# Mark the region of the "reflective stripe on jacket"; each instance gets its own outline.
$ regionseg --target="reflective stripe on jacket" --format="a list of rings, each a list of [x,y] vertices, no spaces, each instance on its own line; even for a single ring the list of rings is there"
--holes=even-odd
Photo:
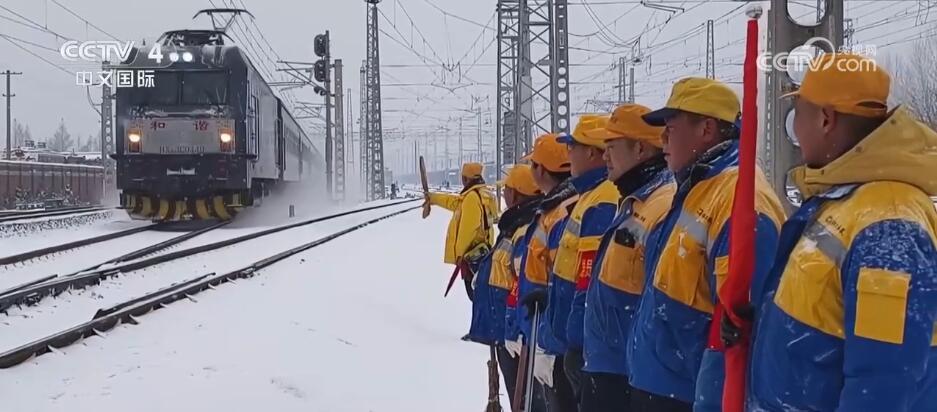
[[[579,195],[579,199],[568,218],[560,239],[548,287],[548,303],[541,322],[542,346],[548,354],[563,355],[569,348],[570,342],[569,327],[573,301],[581,271],[590,270],[601,235],[611,222],[615,212],[619,195],[614,185],[606,180],[607,169],[602,167],[573,178],[572,183]],[[578,313],[578,333],[574,332],[572,337],[579,341],[574,343],[574,347],[581,348],[582,331],[581,312]],[[588,274],[582,278],[588,279]]]
[[[769,286],[776,291],[766,296],[756,327],[751,366],[750,407],[758,410],[839,412],[860,411],[921,412],[937,410],[937,223],[937,212],[930,197],[937,196],[937,134],[913,118],[904,108],[899,109],[878,129],[861,141],[859,145],[822,169],[799,168],[792,174],[808,200],[784,226]]]
[[[701,397],[718,403],[721,398],[722,369],[718,362],[706,362],[718,366],[700,371],[705,357],[718,356],[714,351],[705,353],[714,306],[718,301],[717,290],[728,274],[728,228],[738,171],[738,141],[727,141],[709,150],[689,169],[678,175],[678,186],[673,205],[660,225],[649,236],[646,251],[646,273],[652,277],[646,284],[634,321],[628,353],[630,380],[634,387],[658,395],[672,397],[691,404],[697,397],[696,388],[698,380],[707,384],[706,391]],[[757,214],[756,241],[756,267],[753,276],[753,290],[761,290],[777,241],[778,228],[785,217],[779,201],[759,169],[757,177],[755,207]]]
[[[645,281],[644,262],[645,244],[648,233],[666,213],[671,205],[675,189],[672,174],[665,168],[624,199],[616,217],[602,238],[593,272],[594,278],[589,286],[585,301],[584,328],[584,371],[596,373],[606,373],[627,376],[628,368],[626,353],[626,344],[633,318]]]

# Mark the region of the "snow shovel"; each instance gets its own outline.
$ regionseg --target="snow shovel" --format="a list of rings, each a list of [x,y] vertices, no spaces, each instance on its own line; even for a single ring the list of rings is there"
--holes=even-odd
[[[430,215],[431,207],[429,201],[429,189],[427,176],[424,159],[421,155],[419,158],[419,168],[422,187],[424,197],[425,201],[423,207],[422,214],[422,218],[426,218]]]
[[[499,390],[500,379],[495,345],[490,345],[490,358],[487,364],[488,368],[489,388],[489,392],[488,403],[484,412],[503,412],[500,402],[500,388]]]

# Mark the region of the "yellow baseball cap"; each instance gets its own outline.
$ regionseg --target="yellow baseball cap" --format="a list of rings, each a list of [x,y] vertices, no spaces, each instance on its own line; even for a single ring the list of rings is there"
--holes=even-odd
[[[530,166],[525,164],[516,164],[508,172],[506,176],[503,180],[498,182],[498,185],[511,188],[522,194],[529,196],[539,193],[539,189],[534,180],[532,170]]]
[[[627,139],[646,142],[659,148],[663,147],[663,143],[661,138],[664,128],[651,126],[646,123],[641,117],[651,112],[651,108],[638,104],[624,104],[615,109],[610,118],[605,128],[586,131],[585,134],[592,139],[606,141],[617,139]]]
[[[565,144],[575,143],[604,149],[606,148],[605,139],[588,137],[587,132],[593,130],[600,130],[605,128],[609,120],[609,115],[582,115],[572,134],[565,134],[558,137],[557,142]]]
[[[549,171],[554,172],[568,172],[570,169],[570,165],[567,148],[562,144],[557,141],[557,135],[553,134],[546,134],[541,136],[535,141],[533,149],[530,153],[521,159],[525,161],[531,161],[541,165]]]
[[[878,66],[874,60],[860,55],[849,53],[831,53],[818,56],[810,66],[798,91],[781,96],[782,98],[796,96],[822,107],[831,107],[837,112],[865,117],[886,117],[888,110],[887,101],[890,91],[891,78],[886,71]]]
[[[713,118],[731,123],[735,123],[740,113],[740,102],[736,93],[725,84],[717,80],[697,77],[688,77],[680,80],[674,84],[671,95],[664,108],[645,114],[642,119],[651,126],[665,126],[666,121],[682,111]]]
[[[484,166],[480,163],[471,162],[463,164],[461,171],[461,175],[468,178],[481,177],[483,172]]]

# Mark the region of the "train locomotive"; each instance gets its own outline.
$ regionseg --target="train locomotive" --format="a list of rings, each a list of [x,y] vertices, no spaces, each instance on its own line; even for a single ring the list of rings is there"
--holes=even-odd
[[[117,87],[116,92],[115,155],[120,203],[133,217],[158,221],[208,219],[229,220],[243,208],[258,205],[274,186],[287,182],[297,182],[324,189],[324,159],[287,108],[239,47],[225,43],[226,36],[221,30],[178,30],[164,33],[158,41],[163,53],[173,53],[172,63],[155,68],[146,56],[146,46],[133,49],[129,58],[115,68],[115,72],[128,71],[135,75],[142,71],[152,76],[151,87]]]

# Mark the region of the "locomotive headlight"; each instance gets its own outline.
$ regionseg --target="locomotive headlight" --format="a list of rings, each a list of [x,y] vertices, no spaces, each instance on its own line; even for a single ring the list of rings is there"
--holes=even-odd
[[[230,143],[233,139],[233,137],[231,133],[227,131],[223,131],[219,134],[219,138],[222,143]]]
[[[140,131],[136,130],[132,130],[127,134],[128,140],[132,143],[138,143],[142,140],[142,135]]]

